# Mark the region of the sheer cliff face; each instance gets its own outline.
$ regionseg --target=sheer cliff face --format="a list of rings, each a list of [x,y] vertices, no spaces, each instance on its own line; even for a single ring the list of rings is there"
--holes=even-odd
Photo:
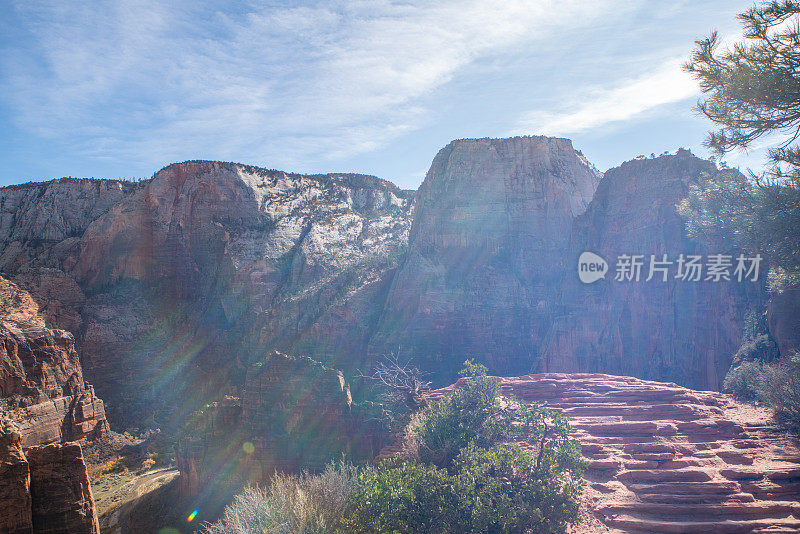
[[[488,364],[497,373],[506,374],[530,370],[531,357],[541,350],[552,315],[568,249],[570,230],[576,217],[585,211],[601,176],[565,139],[536,138],[488,139],[454,141],[438,153],[417,195],[417,203],[408,254],[394,278],[380,325],[369,349],[374,355],[395,353],[452,376],[466,358],[473,357]]]
[[[700,173],[714,167],[684,151],[676,155],[626,163],[602,177],[566,139],[530,138],[457,140],[440,151],[416,196],[375,177],[341,174],[307,176],[226,163],[197,161],[171,165],[143,184],[66,180],[0,189],[0,268],[34,296],[49,324],[73,331],[85,374],[106,401],[110,419],[126,426],[171,428],[199,406],[224,394],[239,395],[248,366],[270,349],[309,357],[341,370],[368,369],[372,360],[386,353],[412,357],[440,383],[449,380],[467,357],[487,363],[494,374],[517,374],[530,371],[605,371],[676,382],[702,388],[716,388],[737,345],[743,307],[764,297],[751,287],[697,283],[596,283],[585,287],[577,280],[577,256],[586,249],[601,254],[612,264],[618,254],[732,253],[713,250],[687,239],[674,207]]]
[[[65,178],[45,183],[34,183],[4,188],[0,194],[0,242],[3,246],[0,252],[0,272],[14,272],[26,266],[60,267],[70,254],[90,223],[142,186],[137,184],[112,180],[82,180]]]
[[[697,158],[684,149],[675,154],[647,160],[633,160],[606,172],[587,211],[575,220],[565,275],[557,301],[559,313],[552,317],[552,326],[537,369],[551,371],[594,371],[676,382],[699,389],[718,389],[740,344],[743,315],[748,306],[764,298],[759,285],[751,282],[702,281],[694,282],[676,279],[676,265],[668,266],[667,281],[659,271],[648,282],[650,255],[675,262],[680,255],[702,255],[704,263],[710,254],[734,254],[732,250],[717,250],[687,237],[683,220],[676,212],[676,206],[703,172],[712,173],[717,170],[711,162]],[[584,250],[596,253],[608,261],[610,273],[605,278],[590,285],[581,283],[577,275],[578,257]],[[644,255],[640,281],[615,281],[615,266],[618,255]]]
[[[198,161],[172,165],[157,173],[149,182],[131,187],[117,183],[123,192],[96,209],[85,209],[75,238],[49,233],[43,251],[29,251],[32,242],[45,240],[44,235],[17,239],[31,217],[18,196],[28,199],[37,196],[23,186],[0,193],[9,196],[4,249],[28,242],[7,268],[43,305],[43,313],[51,323],[68,325],[76,334],[86,373],[109,403],[110,415],[131,425],[131,413],[151,413],[172,404],[174,397],[189,398],[193,404],[228,387],[240,367],[267,349],[277,347],[291,353],[310,354],[328,362],[354,361],[364,350],[385,293],[386,277],[407,241],[413,195],[377,178],[355,174],[297,175],[234,164]],[[39,192],[55,185],[27,186]],[[67,210],[61,204],[37,209]]]
[[[36,304],[29,294],[0,276],[0,411],[5,412],[16,422],[23,447],[105,436],[108,430],[103,402],[95,396],[93,388],[84,381],[80,359],[76,351],[74,337],[67,331],[47,328]]]

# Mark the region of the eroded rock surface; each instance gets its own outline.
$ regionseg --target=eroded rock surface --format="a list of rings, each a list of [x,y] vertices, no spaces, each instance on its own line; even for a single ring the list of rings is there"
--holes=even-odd
[[[29,465],[22,448],[21,441],[21,435],[11,421],[0,417],[0,532],[11,534],[30,534],[32,530],[32,525]]]
[[[85,463],[83,459],[81,447],[78,443],[66,443],[32,447],[25,451],[30,465],[32,514],[33,532],[45,534],[99,534],[99,525]]]
[[[370,344],[371,354],[397,354],[402,359],[413,356],[417,365],[423,365],[444,377],[452,377],[467,357],[475,357],[500,375],[530,370],[533,356],[539,353],[547,335],[564,270],[573,220],[585,210],[602,175],[565,139],[528,137],[507,139],[470,139],[454,141],[439,152],[418,192],[408,254],[395,275],[380,325]]]
[[[697,533],[800,532],[800,440],[771,424],[767,410],[737,403],[725,394],[692,390],[673,384],[600,374],[570,374],[546,373],[499,379],[504,395],[512,394],[523,401],[541,403],[570,417],[573,436],[580,441],[587,464],[585,506],[593,515],[581,532]],[[451,391],[457,384],[431,393],[432,401]],[[395,448],[384,450],[383,455],[397,452]]]
[[[585,286],[577,278],[577,257],[585,248],[607,256],[612,269],[617,254],[667,255],[725,253],[687,238],[674,206],[703,172],[714,172],[714,165],[683,150],[677,154],[629,162],[601,176],[566,139],[526,138],[456,140],[439,153],[417,195],[374,177],[349,174],[300,175],[230,163],[192,161],[168,166],[143,183],[65,180],[0,189],[0,268],[33,295],[49,325],[73,331],[85,373],[107,404],[108,417],[122,427],[179,428],[184,415],[244,384],[246,370],[260,355],[272,350],[309,357],[347,373],[367,369],[382,355],[410,356],[440,384],[449,383],[466,357],[486,363],[492,372],[509,375],[535,371],[608,372],[676,382],[698,388],[717,389],[739,344],[744,313],[767,301],[760,284],[665,281],[615,283],[609,279]]]
[[[78,182],[73,192],[59,193],[71,180],[0,189],[0,202],[5,208],[0,243],[10,259],[0,264],[41,303],[44,315],[52,324],[75,331],[85,371],[109,406],[109,415],[126,426],[169,412],[175,397],[188,398],[192,393],[224,391],[239,365],[249,365],[248,357],[274,348],[320,357],[329,363],[361,361],[385,294],[388,273],[397,262],[407,240],[413,194],[374,177],[352,174],[300,175],[229,163],[194,161],[169,166],[141,184]],[[37,209],[43,217],[65,220],[59,228],[34,224]],[[158,423],[168,429],[173,423],[166,414]],[[43,206],[39,198],[60,197]],[[85,196],[95,202],[91,207],[81,203]],[[72,215],[82,210],[78,222]]]
[[[709,281],[705,270],[698,282],[676,278],[679,256],[699,255],[705,265],[712,254],[734,255],[735,251],[715,249],[713,245],[696,241],[687,237],[684,220],[676,213],[676,206],[702,174],[716,172],[714,164],[696,157],[686,150],[679,150],[677,154],[627,162],[606,172],[588,209],[575,221],[566,262],[566,274],[560,284],[560,290],[540,365],[531,370],[559,372],[597,372],[676,382],[689,387],[718,390],[740,343],[745,311],[766,302],[766,295],[761,288],[766,275],[765,265],[761,266],[760,283],[749,281]],[[609,263],[609,272],[604,279],[589,285],[581,283],[577,276],[578,258],[584,250],[598,254]],[[641,255],[643,262],[638,280],[616,281],[615,266],[620,255]],[[649,272],[652,258],[661,262],[666,254],[666,272]]]
[[[6,404],[5,408],[18,425],[22,447],[101,437],[108,431],[103,402],[94,393],[93,387],[84,381],[80,359],[75,349],[74,337],[67,331],[47,328],[32,297],[14,284],[0,277],[0,386],[0,400]]]
[[[768,309],[768,320],[770,333],[777,342],[781,356],[787,357],[800,350],[800,285],[794,285],[772,296]]]
[[[0,419],[0,532],[12,534],[99,534],[98,520],[80,444],[76,443],[53,444],[22,449],[22,436],[14,424],[3,415]]]

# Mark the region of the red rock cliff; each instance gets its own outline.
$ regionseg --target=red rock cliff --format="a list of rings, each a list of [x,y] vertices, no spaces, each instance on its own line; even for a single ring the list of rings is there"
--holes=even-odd
[[[11,534],[99,534],[98,520],[80,444],[76,443],[54,444],[29,448],[23,451],[21,435],[13,423],[4,418],[0,422],[0,532]]]
[[[13,419],[18,423],[23,447],[91,438],[100,438],[108,431],[103,402],[95,396],[93,388],[84,382],[81,364],[72,335],[66,331],[47,328],[36,304],[29,294],[7,280],[0,277],[0,400]]]

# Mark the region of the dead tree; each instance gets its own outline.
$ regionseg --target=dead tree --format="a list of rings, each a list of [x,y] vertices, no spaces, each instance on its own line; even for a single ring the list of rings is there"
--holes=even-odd
[[[430,382],[424,380],[425,374],[416,367],[408,364],[400,364],[396,357],[389,357],[377,364],[371,374],[360,376],[378,383],[385,387],[387,400],[402,405],[414,413],[428,404],[423,395],[430,391]]]

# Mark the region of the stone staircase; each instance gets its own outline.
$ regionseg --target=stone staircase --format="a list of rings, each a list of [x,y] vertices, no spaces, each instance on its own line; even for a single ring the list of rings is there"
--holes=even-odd
[[[800,442],[770,424],[771,416],[767,410],[737,403],[722,393],[694,391],[676,385],[601,374],[559,374],[552,373],[500,379],[504,395],[514,395],[524,401],[535,401],[570,416],[574,435],[581,443],[588,464],[584,509],[590,517],[573,532],[686,533],[800,533]],[[451,390],[451,386],[432,393],[434,399]]]

